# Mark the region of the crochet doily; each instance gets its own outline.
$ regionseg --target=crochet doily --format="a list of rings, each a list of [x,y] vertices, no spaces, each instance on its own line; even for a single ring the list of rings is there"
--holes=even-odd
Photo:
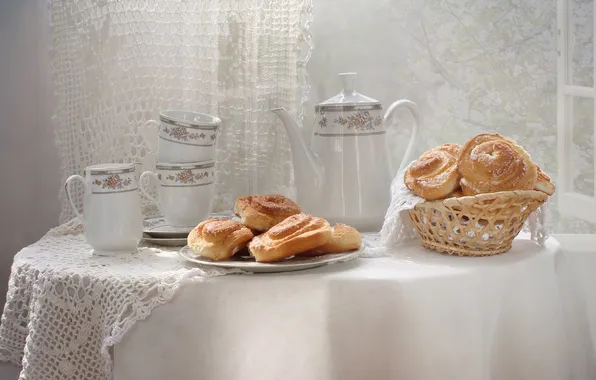
[[[111,379],[113,365],[111,357],[111,347],[119,342],[137,321],[147,318],[155,307],[170,301],[182,284],[188,281],[199,281],[203,278],[232,274],[248,274],[240,270],[188,265],[176,254],[177,248],[162,248],[142,246],[136,254],[109,257],[91,255],[92,249],[86,242],[82,233],[62,234],[61,229],[54,229],[38,242],[24,249],[15,256],[9,283],[9,289],[0,328],[0,359],[23,366],[20,379],[64,380],[69,379]],[[74,230],[81,231],[80,225]]]
[[[386,213],[385,220],[380,235],[377,246],[370,249],[365,252],[367,257],[378,257],[385,256],[389,252],[390,248],[404,244],[420,238],[413,225],[409,217],[408,210],[412,209],[418,204],[425,201],[424,199],[415,195],[406,188],[404,184],[404,175],[407,167],[396,175],[391,184],[391,203]],[[528,232],[531,239],[541,244],[548,238],[547,217],[548,208],[546,202],[530,215],[524,224],[523,231]]]
[[[112,371],[110,350],[136,322],[147,317],[155,307],[171,300],[178,288],[187,280],[243,272],[213,268],[202,268],[186,266],[177,256],[175,249],[140,247],[138,253],[111,257],[92,256],[90,247],[82,234],[62,235],[56,230],[52,230],[38,242],[24,249],[15,256],[0,331],[0,359],[24,366],[21,375],[21,379],[110,379]]]

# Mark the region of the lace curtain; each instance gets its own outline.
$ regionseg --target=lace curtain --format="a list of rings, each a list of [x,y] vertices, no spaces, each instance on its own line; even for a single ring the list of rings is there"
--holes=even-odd
[[[312,48],[308,31],[312,14],[312,0],[81,0],[50,0],[48,4],[52,42],[51,60],[55,102],[54,124],[63,180],[69,175],[82,172],[85,166],[105,162],[140,162],[144,170],[152,169],[155,159],[138,132],[147,120],[157,118],[159,110],[178,109],[197,111],[219,116],[223,121],[218,138],[218,169],[216,211],[230,209],[236,196],[267,192],[279,192],[292,196],[293,183],[288,140],[285,131],[274,115],[268,111],[270,102],[286,107],[295,116],[302,119],[302,106],[308,97],[305,67]],[[62,193],[61,223],[70,220],[74,215]],[[77,201],[81,202],[83,188],[78,188]]]

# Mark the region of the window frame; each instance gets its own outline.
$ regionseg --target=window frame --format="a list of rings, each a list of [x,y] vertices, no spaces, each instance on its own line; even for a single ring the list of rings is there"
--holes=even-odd
[[[557,177],[557,190],[558,210],[561,214],[574,217],[596,223],[596,198],[575,192],[573,188],[573,180],[570,176],[571,170],[571,147],[573,143],[574,113],[574,98],[590,98],[594,104],[596,90],[592,82],[592,87],[575,85],[573,79],[573,49],[574,45],[573,22],[573,0],[558,0],[557,5],[557,115],[557,160],[558,164]],[[593,153],[594,177],[593,182],[596,188],[596,152]],[[593,125],[593,142],[596,143],[596,127]],[[596,0],[593,23],[596,27]],[[593,57],[595,57],[596,43],[594,43]],[[593,67],[594,74],[593,78],[596,79],[596,71]],[[596,105],[594,118],[596,122]]]

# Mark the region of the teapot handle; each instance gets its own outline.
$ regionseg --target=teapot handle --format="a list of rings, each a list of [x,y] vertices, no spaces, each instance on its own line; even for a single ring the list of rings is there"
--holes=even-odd
[[[413,159],[412,155],[415,144],[417,143],[419,131],[423,123],[423,119],[421,114],[418,109],[417,105],[411,101],[406,99],[402,99],[396,101],[389,106],[384,116],[383,122],[384,126],[397,109],[403,106],[409,110],[413,116],[415,121],[413,127],[411,137],[397,173],[404,169]],[[392,175],[396,175],[396,173],[392,171]]]

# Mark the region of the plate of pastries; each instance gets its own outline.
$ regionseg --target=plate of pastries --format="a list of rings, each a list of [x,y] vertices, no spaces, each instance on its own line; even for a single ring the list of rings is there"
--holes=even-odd
[[[312,268],[357,257],[362,251],[362,239],[360,233],[353,227],[343,224],[330,225],[327,220],[303,212],[298,204],[284,196],[275,194],[240,197],[235,202],[235,218],[213,218],[200,222],[187,237],[187,245],[179,251],[180,256],[188,261],[204,265],[240,269],[256,273],[294,271]]]
[[[486,256],[507,252],[529,215],[548,199],[556,190],[550,178],[532,159],[525,149],[514,140],[496,133],[483,133],[472,137],[464,145],[445,144],[432,148],[424,153],[407,168],[404,174],[404,184],[409,191],[425,200],[409,211],[409,216],[420,236],[422,245],[440,252],[464,256]]]

